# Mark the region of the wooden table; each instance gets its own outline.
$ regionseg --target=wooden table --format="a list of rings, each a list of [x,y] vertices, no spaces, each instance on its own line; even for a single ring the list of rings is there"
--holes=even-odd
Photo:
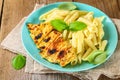
[[[36,3],[40,3],[39,4],[43,3],[47,4],[60,1],[74,1],[86,3],[91,5],[100,9],[110,16],[110,17],[115,18],[119,18],[120,20],[120,0],[0,0],[0,32],[0,43],[7,35],[16,25],[21,19],[29,14],[33,9]],[[0,80],[78,80],[77,78],[70,76],[66,74],[48,74],[44,75],[34,74],[29,74],[24,72],[24,69],[16,71],[11,66],[11,59],[16,55],[6,50],[4,50],[0,48]],[[103,75],[101,75],[99,79],[100,80],[113,80]],[[120,80],[120,79],[116,79],[119,80]]]

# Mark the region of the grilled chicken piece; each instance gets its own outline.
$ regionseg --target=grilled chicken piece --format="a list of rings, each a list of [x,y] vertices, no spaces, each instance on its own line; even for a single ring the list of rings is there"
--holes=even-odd
[[[58,38],[61,34],[61,33],[55,30],[51,31],[46,37],[42,38],[44,39],[40,42],[39,47],[41,49],[45,49],[43,48],[47,47]]]
[[[41,56],[49,61],[49,62],[56,63],[60,64],[62,66],[66,66],[69,62],[70,64],[71,60],[73,60],[75,57],[74,51],[70,51],[72,50],[72,48],[71,44],[67,41],[66,41],[61,37],[57,38],[55,41],[51,42],[51,45],[50,45],[46,48],[41,51],[43,52],[40,52]]]
[[[40,43],[43,38],[51,32],[53,28],[50,24],[51,23],[44,23],[40,24],[36,25],[38,24],[28,24],[28,28],[30,32],[30,35],[33,40],[35,43],[38,49]]]
[[[72,49],[72,45],[68,42],[70,41],[65,40],[61,37],[61,33],[55,30],[53,30],[53,27],[48,23],[43,23],[38,25],[36,24],[28,24],[28,28],[30,32],[30,35],[33,40],[35,43],[38,49],[39,48],[41,50],[40,53],[41,56],[49,61],[49,62],[56,63],[60,64],[60,66],[65,66],[71,62],[76,56],[74,52],[75,52],[73,48]]]

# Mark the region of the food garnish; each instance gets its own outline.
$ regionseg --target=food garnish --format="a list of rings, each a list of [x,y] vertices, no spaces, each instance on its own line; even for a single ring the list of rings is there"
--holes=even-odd
[[[102,63],[106,60],[107,54],[107,53],[100,50],[96,50],[92,52],[85,60],[91,62],[89,63],[98,64]]]
[[[12,60],[12,64],[13,68],[17,70],[22,69],[25,65],[26,63],[26,59],[23,55],[19,54],[15,56]]]
[[[68,28],[67,24],[62,20],[58,19],[54,19],[56,20],[52,20],[51,23],[51,24],[56,30],[61,31],[62,31]]]
[[[87,25],[85,23],[77,21],[73,21],[75,22],[70,23],[69,28],[69,30],[74,31],[78,31],[83,29],[87,27]]]
[[[72,4],[74,3],[67,2],[69,3],[64,3],[59,5],[58,7],[59,9],[68,10],[73,10],[77,8],[76,5]]]
[[[38,24],[28,24],[28,29],[30,33],[30,35],[36,45],[39,50],[40,48],[40,55],[44,58],[50,62],[59,64],[59,65],[63,67],[69,64],[73,65],[80,64],[84,61],[86,61],[92,64],[100,64],[106,61],[107,55],[106,48],[108,41],[103,39],[103,38],[105,34],[103,28],[104,24],[103,26],[102,22],[104,18],[103,16],[99,17],[94,17],[94,12],[90,12],[79,10],[78,11],[76,5],[70,3],[63,3],[58,6],[58,8],[55,8],[45,13],[39,17],[40,21],[45,21]]]

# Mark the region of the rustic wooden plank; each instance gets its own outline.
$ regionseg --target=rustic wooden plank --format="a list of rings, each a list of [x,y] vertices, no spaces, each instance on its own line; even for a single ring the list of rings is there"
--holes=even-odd
[[[45,4],[46,2],[46,4],[58,2],[68,2],[68,1],[72,2],[72,0],[46,0]]]
[[[5,1],[4,4],[3,15],[0,34],[0,43],[6,36],[15,26],[23,17],[27,15],[32,11],[35,4],[36,3],[45,3],[47,4],[52,3],[58,1],[64,1],[62,0],[11,0],[13,1],[9,0],[3,0]],[[45,75],[33,74],[24,73],[24,69],[17,71],[12,68],[11,63],[12,58],[16,55],[6,50],[4,50],[0,48],[0,80],[64,80],[62,79],[67,80],[77,80],[79,79],[75,78],[69,76],[65,74],[49,74]],[[93,0],[85,0],[87,1],[86,3],[91,4],[95,6],[98,6],[93,4],[96,4],[92,2],[91,1]],[[72,1],[70,0],[65,0],[68,1]]]
[[[32,1],[26,0],[5,0],[4,3],[5,5],[4,6],[2,20],[0,35],[1,39],[0,37],[0,43],[7,35],[15,26],[22,18],[30,13],[33,9],[35,4],[38,3],[50,3],[55,2],[58,0],[54,0],[50,2],[49,1],[41,0],[30,0]],[[60,80],[66,79],[73,80],[71,79],[78,80],[76,79],[71,77],[64,74],[54,74],[56,75],[52,74],[45,75],[33,74],[29,74],[24,72],[24,69],[17,71],[12,68],[11,63],[12,58],[16,55],[14,54],[13,53],[6,50],[4,50],[0,48],[0,54],[1,52],[0,57],[0,80],[49,80],[53,79]]]
[[[0,0],[0,26],[1,28],[1,23],[2,15],[1,15],[3,8],[4,1],[2,0]]]
[[[6,36],[15,26],[23,17],[29,14],[29,12],[31,12],[32,11],[34,6],[37,1],[33,0],[29,1],[29,0],[5,0],[4,3],[5,4],[4,7],[3,11],[1,29],[0,34],[1,32],[0,38],[1,36],[0,43]],[[24,69],[18,71],[14,70],[11,66],[11,61],[12,59],[15,55],[12,53],[8,51],[1,49],[0,50],[0,80],[30,80],[32,79],[32,75],[30,74],[28,74],[24,73]]]
[[[120,18],[120,0],[73,0],[75,1],[85,3],[91,5],[100,9],[103,11],[112,18]]]
[[[1,16],[1,10],[2,8],[3,0],[0,0],[0,18]]]

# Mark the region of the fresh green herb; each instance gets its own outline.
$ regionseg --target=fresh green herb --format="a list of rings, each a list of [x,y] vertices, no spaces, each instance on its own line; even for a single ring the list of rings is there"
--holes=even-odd
[[[57,19],[55,19],[51,21],[51,24],[54,28],[55,29],[61,32],[62,31],[68,28],[68,26],[63,20]]]
[[[103,53],[97,56],[94,60],[94,64],[100,64],[104,62],[105,62],[107,56],[106,52]]]
[[[75,5],[69,2],[68,3],[64,3],[59,5],[58,7],[59,9],[68,10],[73,10],[77,8]]]
[[[63,20],[57,19],[55,19],[51,21],[51,24],[54,28],[55,29],[61,32],[62,31],[66,29],[69,30],[74,31],[78,31],[83,29],[87,27],[87,25],[85,23],[77,21],[75,21],[71,23],[70,23],[69,27]]]
[[[83,29],[87,27],[87,25],[85,23],[77,21],[73,21],[75,22],[70,23],[70,25],[69,29],[72,31],[78,31]]]
[[[94,60],[96,56],[97,56],[103,53],[103,51],[97,50],[95,51],[94,51],[89,55],[87,55],[89,56],[85,59],[91,63],[93,63]]]
[[[99,64],[102,63],[106,60],[107,54],[106,52],[99,50],[95,50],[97,51],[93,51],[85,60],[86,60],[91,63],[95,64]]]
[[[13,69],[14,67],[17,71],[18,70],[24,67],[26,63],[26,58],[23,56],[19,54],[12,59],[12,63]]]

